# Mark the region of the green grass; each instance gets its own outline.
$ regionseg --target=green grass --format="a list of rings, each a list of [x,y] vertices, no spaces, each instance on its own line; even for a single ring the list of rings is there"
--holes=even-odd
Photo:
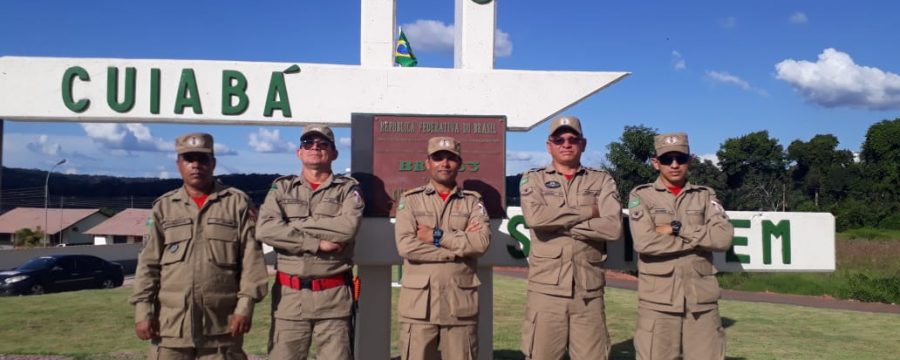
[[[724,288],[747,291],[766,291],[805,295],[827,295],[843,299],[852,299],[871,302],[900,303],[900,240],[891,240],[852,238],[846,234],[838,237],[836,244],[836,254],[837,258],[836,271],[832,273],[729,273],[720,275],[720,284]]]
[[[728,330],[728,357],[734,359],[880,359],[895,357],[900,351],[900,342],[894,341],[900,330],[900,315],[867,313],[807,308],[785,305],[722,301],[721,312]],[[133,333],[132,308],[125,302],[131,289],[122,288],[111,290],[94,290],[37,296],[0,298],[0,354],[50,354],[71,356],[80,359],[140,359],[145,355],[146,344],[137,340]],[[525,280],[496,275],[494,279],[495,292],[494,331],[495,357],[501,359],[522,359],[518,350],[525,293]],[[636,293],[627,290],[607,289],[607,322],[613,339],[613,359],[633,359],[632,334],[634,330],[636,310]],[[254,328],[246,339],[245,350],[251,354],[264,355],[269,321],[269,298],[255,308]],[[396,321],[392,326],[392,340],[396,344]]]
[[[836,234],[838,240],[870,240],[885,241],[900,240],[900,230],[880,229],[868,227],[852,229]]]

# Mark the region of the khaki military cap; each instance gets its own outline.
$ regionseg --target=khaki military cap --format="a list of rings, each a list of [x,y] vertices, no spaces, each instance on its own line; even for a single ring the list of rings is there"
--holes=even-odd
[[[333,132],[330,127],[322,124],[307,124],[304,129],[301,135],[301,140],[311,134],[318,134],[328,139],[331,143],[335,143],[335,140]]]
[[[674,133],[668,133],[655,136],[654,141],[654,146],[656,151],[656,155],[659,156],[669,152],[677,152],[686,154],[690,154],[688,138],[687,134],[683,132],[676,132]]]
[[[549,130],[549,135],[551,136],[555,133],[562,128],[567,127],[573,130],[580,136],[583,134],[582,129],[580,122],[580,119],[574,116],[561,116],[552,120]]]
[[[214,152],[214,143],[212,135],[205,133],[190,133],[178,137],[175,142],[177,154],[181,154],[195,152],[213,154]]]
[[[461,148],[460,143],[451,137],[434,137],[428,140],[428,144],[427,153],[429,156],[437,152],[442,151],[447,151],[461,157]]]

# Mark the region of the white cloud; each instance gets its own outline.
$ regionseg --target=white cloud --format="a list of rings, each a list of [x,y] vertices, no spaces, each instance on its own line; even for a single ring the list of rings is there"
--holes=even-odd
[[[171,174],[167,171],[165,170],[161,170],[160,172],[159,170],[158,177],[160,179],[167,179],[172,178]]]
[[[107,149],[114,150],[121,150],[127,152],[133,151],[160,152],[174,151],[174,144],[157,137],[153,137],[149,128],[141,124],[88,123],[82,123],[81,125],[88,137],[92,139],[95,143]]]
[[[340,137],[336,140],[338,140],[338,145],[345,147],[349,147],[353,144],[352,143],[351,137]]]
[[[506,171],[508,175],[518,174],[533,168],[544,167],[551,162],[551,158],[548,153],[541,151],[516,151],[508,150],[506,153],[506,161],[507,167]]]
[[[719,23],[722,28],[728,29],[735,28],[737,25],[737,21],[735,17],[731,16],[727,17],[719,20]]]
[[[513,45],[510,39],[509,34],[505,32],[500,29],[496,29],[495,38],[494,53],[496,57],[507,57],[511,55],[513,50]]]
[[[79,152],[72,152],[64,151],[62,145],[58,143],[50,141],[48,135],[43,134],[38,137],[37,140],[26,144],[26,148],[31,151],[39,154],[62,158],[72,159],[76,159],[97,160]]]
[[[800,11],[796,12],[790,16],[789,21],[794,24],[804,24],[808,23],[808,19],[806,14]]]
[[[65,170],[65,174],[70,175],[78,174],[78,169],[74,167],[67,167]]]
[[[446,24],[442,21],[423,19],[419,19],[412,23],[404,24],[401,26],[409,41],[414,53],[418,52],[429,53],[452,53],[454,49],[455,29],[453,24]],[[512,55],[513,45],[510,39],[510,35],[498,28],[495,33],[494,55],[498,57],[506,57]]]
[[[746,81],[738,77],[727,72],[723,72],[708,70],[706,72],[706,77],[712,81],[735,86],[743,90],[748,91],[755,92],[763,96],[768,96],[767,92],[761,89],[756,88],[752,86]]]
[[[695,154],[695,155],[701,162],[704,160],[710,160],[712,163],[718,167],[719,160],[716,154],[714,153],[709,153],[707,154]]]
[[[672,62],[675,70],[685,70],[686,68],[686,63],[683,57],[680,53],[680,52],[673,50],[672,53]]]
[[[237,151],[232,149],[226,145],[224,144],[218,143],[214,143],[214,152],[216,156],[225,156],[238,155]]]
[[[788,83],[808,101],[826,107],[853,107],[877,110],[900,109],[900,75],[888,72],[872,67],[857,65],[848,54],[828,47],[819,56],[816,62],[788,59],[775,65],[777,73],[776,78]]]
[[[257,132],[249,134],[249,145],[254,151],[264,153],[289,152],[293,151],[297,148],[296,144],[281,139],[279,129],[271,130],[271,131],[264,128],[259,128]]]

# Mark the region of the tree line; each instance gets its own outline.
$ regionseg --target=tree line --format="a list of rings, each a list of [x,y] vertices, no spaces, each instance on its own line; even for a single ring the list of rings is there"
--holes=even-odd
[[[893,120],[884,120],[870,126],[858,157],[850,150],[838,149],[838,138],[830,134],[819,134],[806,141],[794,140],[786,148],[764,130],[724,140],[717,152],[718,163],[692,156],[689,181],[713,187],[728,210],[764,211],[829,212],[835,215],[837,231],[863,227],[873,227],[900,230],[900,122],[898,118]],[[616,179],[621,198],[626,200],[630,190],[637,185],[654,181],[657,175],[650,165],[650,160],[654,155],[653,138],[658,132],[655,128],[640,125],[626,126],[621,137],[608,145],[607,163],[603,166]]]

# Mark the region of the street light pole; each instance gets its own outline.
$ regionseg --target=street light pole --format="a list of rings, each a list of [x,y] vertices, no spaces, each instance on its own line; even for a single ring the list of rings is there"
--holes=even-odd
[[[53,166],[47,173],[45,181],[45,206],[44,229],[44,244],[45,246],[49,245],[48,230],[48,192],[49,178],[52,171],[54,169],[58,166],[64,164],[66,161],[66,159],[62,159]]]

